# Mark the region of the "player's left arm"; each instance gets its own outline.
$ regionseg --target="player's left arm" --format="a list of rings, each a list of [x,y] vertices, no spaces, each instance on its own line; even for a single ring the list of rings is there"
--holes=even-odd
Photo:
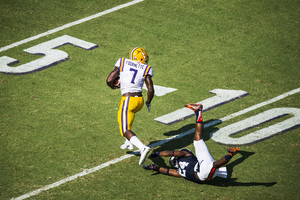
[[[171,169],[160,167],[159,170],[160,173],[171,176],[178,177],[182,177],[177,171],[176,169]]]
[[[234,148],[228,148],[228,150],[226,150],[230,153],[224,156],[219,160],[213,162],[213,167],[215,168],[219,168],[228,163],[234,155],[235,155],[241,150],[238,147]]]
[[[114,89],[114,81],[119,75],[119,71],[118,67],[114,67],[116,68],[112,71],[111,71],[106,80],[107,85],[111,88]]]
[[[149,104],[151,104],[151,102],[154,96],[154,88],[153,84],[152,77],[151,75],[147,75],[145,79],[145,83],[148,90],[147,95],[147,101],[145,101]]]

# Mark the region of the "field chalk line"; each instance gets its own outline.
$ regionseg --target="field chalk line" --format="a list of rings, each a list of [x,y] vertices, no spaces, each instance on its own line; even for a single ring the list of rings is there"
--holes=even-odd
[[[15,198],[11,198],[14,200],[22,200],[38,194],[43,191],[45,191],[58,186],[65,183],[76,179],[76,178],[84,176],[104,168],[109,166],[109,165],[117,163],[133,156],[139,152],[137,151],[136,151],[132,153],[134,154],[127,154],[125,155],[105,163],[90,169],[86,169],[83,171],[79,173],[61,180],[52,184],[43,187],[39,189],[23,195],[19,197]],[[298,88],[291,91],[278,96],[274,98],[261,103],[255,105],[240,111],[222,118],[218,120],[215,120],[209,123],[205,124],[204,123],[204,128],[206,128],[217,124],[221,121],[225,121],[246,113],[256,109],[275,102],[282,99],[286,97],[297,93],[300,92],[300,88]],[[153,148],[166,143],[172,140],[177,139],[178,139],[194,132],[195,128],[189,130],[173,136],[164,140],[159,141],[150,145],[148,146],[152,148]]]
[[[138,3],[143,1],[145,0],[135,0],[130,2],[129,2],[115,7],[104,11],[90,16],[64,25],[59,27],[45,32],[31,37],[12,44],[7,46],[3,47],[0,48],[0,52],[4,51],[26,43],[37,39],[62,30],[82,23],[99,17],[113,12],[121,9]]]

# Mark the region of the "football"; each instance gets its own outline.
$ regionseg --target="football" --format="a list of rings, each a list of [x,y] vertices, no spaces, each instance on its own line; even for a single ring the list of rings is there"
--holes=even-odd
[[[113,83],[115,87],[120,88],[120,77],[117,77],[114,81]]]

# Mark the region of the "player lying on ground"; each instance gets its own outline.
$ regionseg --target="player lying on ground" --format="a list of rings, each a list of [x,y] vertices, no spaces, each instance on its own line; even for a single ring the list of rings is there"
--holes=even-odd
[[[180,151],[174,150],[167,150],[159,152],[154,152],[149,156],[154,157],[162,156],[166,157],[170,157],[170,165],[178,169],[170,169],[157,166],[155,164],[151,164],[143,167],[144,169],[157,171],[164,174],[177,177],[182,177],[187,180],[192,181],[198,183],[203,183],[212,179],[217,176],[224,178],[228,177],[226,167],[221,167],[224,165],[229,162],[229,161],[234,155],[238,153],[239,148],[229,148],[228,150],[229,154],[225,155],[219,160],[215,161],[210,154],[208,149],[203,139],[202,107],[203,108],[201,104],[186,104],[185,107],[192,109],[196,115],[196,119],[194,141],[195,152],[196,156],[188,149],[181,149]]]

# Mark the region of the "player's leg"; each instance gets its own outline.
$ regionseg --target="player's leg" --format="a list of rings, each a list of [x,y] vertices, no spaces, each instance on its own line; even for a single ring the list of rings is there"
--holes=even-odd
[[[121,134],[132,144],[137,147],[140,151],[141,157],[139,163],[140,165],[145,161],[146,157],[150,150],[150,148],[145,145],[141,142],[137,136],[131,129],[134,119],[136,111],[137,113],[143,106],[144,102],[142,97],[122,97],[123,102],[122,100],[120,107],[119,113],[118,115],[118,119],[120,127]]]
[[[195,141],[199,141],[199,140],[203,139],[203,123],[196,123],[195,126],[195,130],[194,139]]]
[[[131,130],[127,130],[124,134],[125,137],[135,146],[140,150],[140,156],[139,165],[143,164],[145,162],[147,155],[150,151],[150,147],[149,147],[142,143],[136,135]]]
[[[194,139],[193,143],[195,148],[195,154],[199,163],[201,163],[200,168],[200,173],[198,173],[198,176],[201,181],[203,181],[207,179],[210,173],[214,160],[210,154],[208,149],[203,139],[203,131],[204,131],[202,119],[202,108],[203,108],[201,104],[188,104],[184,106],[191,109],[195,112],[196,116],[195,132]]]
[[[194,111],[196,115],[196,119],[195,130],[194,140],[197,141],[201,140],[203,137],[203,130],[202,115],[202,111],[203,107],[202,104],[186,104],[185,107],[189,108]]]
[[[134,150],[134,145],[126,138],[125,142],[123,142],[125,143],[121,145],[120,148],[124,150],[126,149],[130,150]]]
[[[133,131],[129,130],[126,130],[124,134],[124,137],[132,144],[137,147],[140,151],[141,153],[144,149],[144,148],[148,147],[142,143]]]
[[[210,154],[208,149],[203,139],[203,130],[202,111],[203,107],[202,104],[186,104],[185,107],[189,108],[195,112],[196,116],[195,130],[194,141],[195,153],[197,158],[199,162],[213,162],[214,160]]]
[[[129,126],[127,124],[126,117],[128,109],[129,99],[129,98],[127,99],[126,97],[122,97],[122,98],[119,104],[118,119],[119,126],[120,132],[120,134],[126,138],[126,139],[123,145],[120,146],[120,148],[125,150],[126,149],[133,150],[134,148],[133,144],[127,138],[124,134],[128,128]]]
[[[120,118],[121,123],[120,123],[124,137],[126,137],[128,141],[129,141],[135,146],[142,152],[143,150],[146,146],[140,141],[135,133],[131,130],[133,122],[135,117],[135,113],[139,111],[143,106],[144,102],[142,97],[125,97],[125,98],[123,102],[122,110],[119,116]]]

